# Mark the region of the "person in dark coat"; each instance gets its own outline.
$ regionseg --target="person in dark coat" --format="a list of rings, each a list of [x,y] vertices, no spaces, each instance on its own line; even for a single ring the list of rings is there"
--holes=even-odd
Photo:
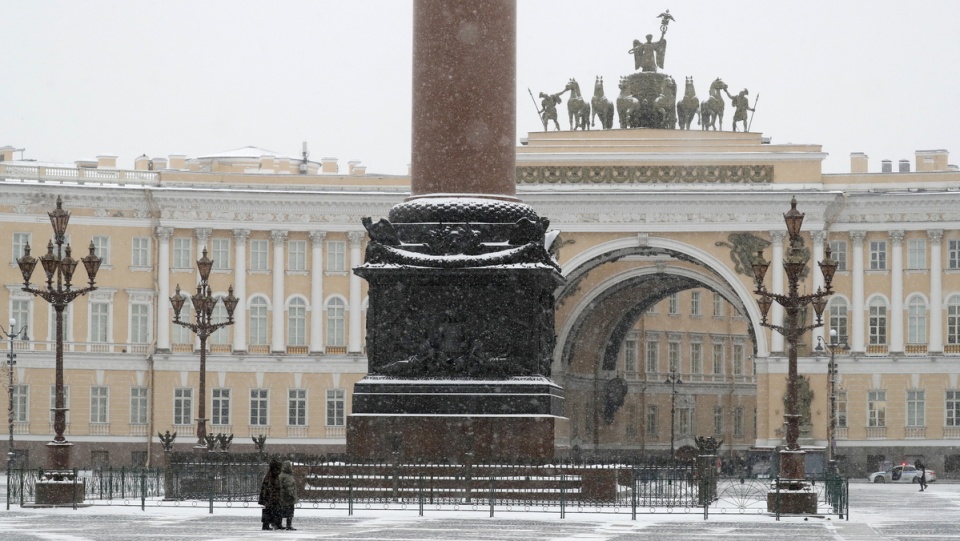
[[[925,466],[919,459],[915,461],[915,466],[921,473],[919,479],[920,491],[924,491],[926,487],[927,489],[926,470]]]
[[[258,504],[263,506],[261,518],[262,526],[262,530],[278,529],[282,529],[280,512],[281,498],[281,487],[279,478],[282,468],[281,461],[274,459],[270,462],[268,471],[264,478],[262,483],[258,500]]]
[[[292,464],[290,461],[284,461],[282,465],[281,472],[279,476],[280,494],[280,516],[286,519],[286,530],[296,530],[292,525],[295,505],[297,502],[297,488],[295,479],[293,475]]]

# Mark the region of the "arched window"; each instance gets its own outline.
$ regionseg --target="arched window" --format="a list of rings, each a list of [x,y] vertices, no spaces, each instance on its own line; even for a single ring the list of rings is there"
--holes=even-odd
[[[876,297],[869,302],[869,345],[887,345],[887,306],[885,300],[879,297]]]
[[[193,334],[190,329],[181,325],[173,324],[172,343],[180,345],[193,344]],[[193,323],[192,310],[192,304],[188,296],[181,309],[179,321],[186,323]]]
[[[327,304],[327,321],[326,346],[340,347],[345,346],[345,305],[344,301],[338,298],[331,298]]]
[[[306,302],[303,298],[296,297],[291,300],[288,307],[288,334],[287,341],[288,345],[297,346],[302,346],[306,344]]]
[[[268,345],[268,320],[267,315],[268,305],[265,297],[257,296],[251,300],[249,308],[249,345]]]
[[[908,320],[908,333],[907,344],[923,344],[927,343],[927,321],[926,316],[927,308],[924,299],[918,295],[914,295],[909,299],[907,304]]]
[[[210,340],[211,344],[220,345],[227,345],[231,343],[231,337],[230,330],[233,325],[227,325],[217,330],[211,335]],[[211,322],[216,323],[222,323],[228,320],[226,308],[222,302],[218,302],[213,310]]]
[[[947,344],[960,344],[960,295],[950,295],[947,301],[947,311],[948,315],[947,322]]]
[[[848,306],[846,300],[840,297],[835,297],[830,301],[829,308],[829,330],[837,330],[838,339],[842,341],[848,336]]]

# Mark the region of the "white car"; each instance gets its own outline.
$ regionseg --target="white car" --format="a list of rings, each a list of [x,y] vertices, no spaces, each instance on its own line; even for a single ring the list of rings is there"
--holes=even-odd
[[[875,483],[897,482],[904,483],[918,483],[922,472],[913,465],[898,465],[887,471],[882,471],[873,473],[868,476],[869,481]],[[936,481],[936,475],[934,471],[930,469],[925,469],[926,480],[928,483]]]

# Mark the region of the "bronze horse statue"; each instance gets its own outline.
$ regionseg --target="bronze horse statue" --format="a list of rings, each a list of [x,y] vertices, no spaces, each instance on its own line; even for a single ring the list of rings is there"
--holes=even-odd
[[[605,95],[603,85],[602,77],[597,77],[594,89],[594,94],[591,101],[593,110],[591,121],[591,126],[594,126],[594,122],[599,115],[601,124],[602,129],[611,129],[613,120],[614,110],[613,104]]]
[[[567,102],[570,128],[572,131],[578,129],[587,130],[590,126],[590,116],[591,110],[590,103],[585,101],[582,96],[579,84],[572,78],[564,88],[564,92],[570,91],[571,95]]]
[[[679,121],[679,128],[682,130],[689,130],[693,119],[695,115],[699,114],[700,106],[700,102],[696,95],[692,77],[686,77],[684,97],[677,103],[677,113]],[[698,117],[698,124],[701,122]]]
[[[677,121],[676,100],[676,83],[672,77],[668,76],[663,81],[660,94],[654,102],[654,107],[657,117],[657,123],[655,127],[663,129],[675,129]]]
[[[721,91],[726,92],[728,87],[719,77],[711,85],[709,91],[709,98],[701,103],[700,118],[701,126],[703,130],[708,130],[711,126],[715,130],[722,130],[722,123],[724,108],[724,102],[720,94]]]
[[[626,129],[640,126],[640,101],[630,93],[629,82],[626,77],[621,77],[619,84],[620,93],[617,99],[617,108],[620,129]]]

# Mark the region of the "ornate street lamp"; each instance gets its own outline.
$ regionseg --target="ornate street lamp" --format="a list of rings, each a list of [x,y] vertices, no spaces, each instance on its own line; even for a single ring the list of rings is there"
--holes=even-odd
[[[823,338],[818,336],[818,344],[815,350],[818,355],[823,352],[825,345],[830,354],[828,365],[829,400],[830,414],[828,425],[828,435],[827,462],[831,472],[837,473],[836,454],[836,428],[837,422],[836,393],[837,367],[835,356],[837,352],[846,352],[849,348],[845,340],[840,340],[836,329],[830,329],[830,342],[826,343]]]
[[[55,357],[55,372],[54,439],[48,445],[48,467],[56,472],[70,469],[70,451],[72,444],[67,442],[64,433],[66,426],[66,412],[63,379],[63,311],[74,299],[89,292],[96,290],[95,279],[102,260],[95,253],[95,247],[92,240],[89,245],[89,254],[81,259],[88,276],[88,286],[77,289],[72,282],[78,261],[71,256],[72,250],[69,243],[63,246],[70,213],[62,209],[62,199],[58,195],[55,210],[48,213],[54,232],[54,239],[47,244],[47,253],[39,258],[46,277],[46,286],[42,288],[31,287],[30,280],[38,260],[30,255],[31,250],[29,243],[24,247],[24,255],[17,260],[24,282],[22,290],[42,298],[52,306],[56,314],[55,331],[56,342]]]
[[[11,317],[9,321],[9,331],[0,326],[0,334],[5,338],[9,339],[9,347],[7,356],[9,373],[8,385],[9,401],[8,407],[9,439],[7,458],[7,480],[8,484],[6,508],[9,511],[12,486],[11,476],[12,466],[15,458],[14,435],[14,367],[16,363],[16,355],[14,352],[14,340],[18,338],[24,341],[28,341],[26,325],[16,330],[16,319]]]
[[[808,331],[822,326],[822,315],[826,305],[826,300],[832,293],[832,281],[837,265],[831,257],[829,244],[826,248],[825,258],[819,265],[824,278],[824,286],[813,293],[804,295],[799,294],[799,282],[807,266],[808,258],[803,248],[800,231],[804,215],[796,209],[797,202],[794,196],[791,200],[791,209],[783,215],[787,227],[789,244],[783,265],[788,281],[788,294],[768,293],[763,283],[769,264],[763,257],[762,250],[758,252],[752,264],[758,301],[762,318],[761,324],[782,334],[788,344],[788,370],[786,410],[784,415],[786,427],[786,449],[780,452],[780,466],[777,502],[781,512],[792,513],[816,512],[816,495],[804,492],[805,483],[804,454],[799,447],[800,419],[798,408],[799,380],[797,370],[797,349],[802,336]],[[768,322],[767,315],[773,302],[780,304],[786,313],[783,325]],[[807,306],[813,306],[816,318],[814,324],[808,325],[800,319]],[[772,506],[768,500],[768,508]]]
[[[206,388],[206,339],[219,329],[234,323],[233,315],[239,299],[233,295],[233,286],[229,287],[227,297],[213,296],[208,280],[214,262],[207,257],[207,251],[204,247],[201,258],[196,262],[201,278],[194,295],[190,299],[195,311],[195,322],[181,321],[180,314],[187,297],[181,294],[180,285],[176,285],[176,292],[170,299],[174,314],[174,323],[189,329],[196,334],[200,342],[199,405],[196,434],[198,439],[196,448],[208,449],[206,426],[205,392]],[[213,313],[216,306],[221,300],[227,312],[227,321],[213,323]]]
[[[671,398],[671,419],[670,442],[670,458],[673,459],[675,455],[675,436],[676,420],[675,416],[676,410],[676,399],[677,393],[676,386],[683,383],[679,377],[679,374],[674,369],[668,376],[665,381],[666,384],[671,385],[671,389],[672,393]]]

